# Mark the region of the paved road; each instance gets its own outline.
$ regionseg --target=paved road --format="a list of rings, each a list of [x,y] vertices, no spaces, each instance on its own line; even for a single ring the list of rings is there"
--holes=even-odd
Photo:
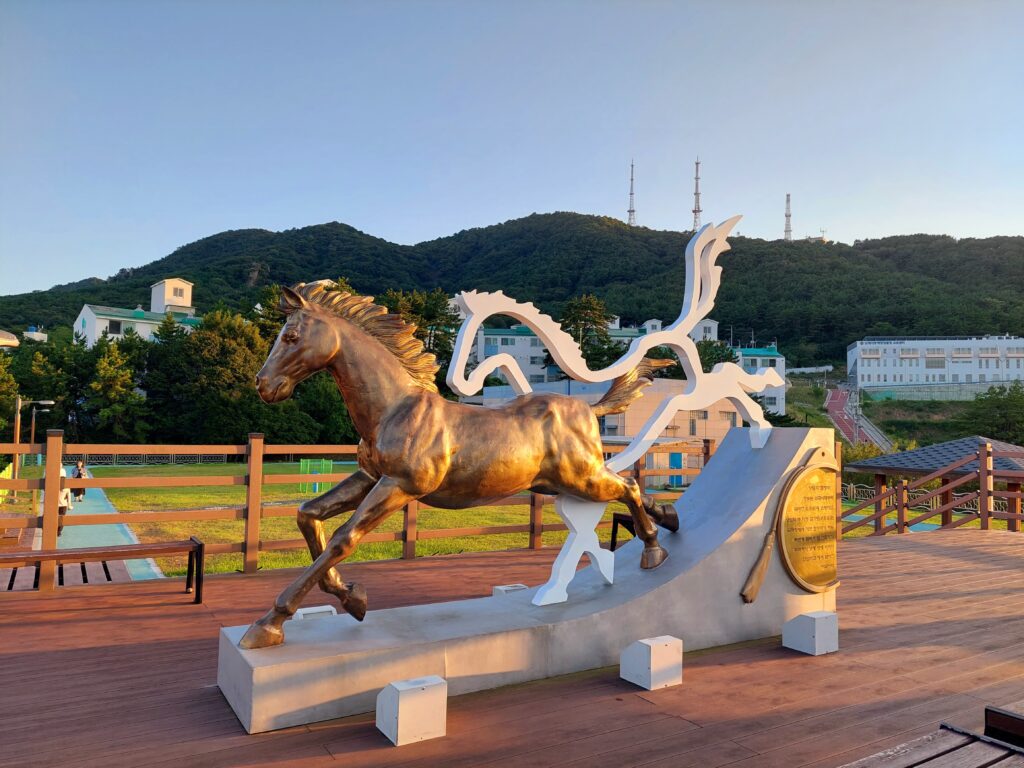
[[[845,410],[849,397],[849,391],[844,389],[829,389],[826,395],[825,408],[830,419],[845,438],[850,442],[869,442],[863,434],[856,435],[859,439],[855,440],[856,426],[854,421]]]

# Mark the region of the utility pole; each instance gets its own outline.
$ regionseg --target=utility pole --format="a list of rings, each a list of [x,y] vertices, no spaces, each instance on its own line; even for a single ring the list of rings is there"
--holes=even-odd
[[[627,222],[628,226],[636,226],[635,208],[634,201],[634,163],[631,159],[630,174],[629,207],[627,212],[628,216]]]
[[[694,217],[693,222],[693,231],[695,232],[700,229],[701,223],[701,215],[702,211],[700,201],[700,189],[699,185],[700,177],[700,161],[698,156],[695,163],[695,177],[694,200],[694,207],[692,211]]]

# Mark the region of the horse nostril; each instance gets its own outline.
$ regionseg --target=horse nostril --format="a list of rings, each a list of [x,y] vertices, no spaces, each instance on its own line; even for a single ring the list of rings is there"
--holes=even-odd
[[[262,388],[265,382],[265,377],[260,375],[255,376],[255,384],[258,389]]]

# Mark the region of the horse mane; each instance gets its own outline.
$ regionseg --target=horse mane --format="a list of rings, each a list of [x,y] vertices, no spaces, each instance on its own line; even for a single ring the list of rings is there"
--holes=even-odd
[[[417,326],[403,320],[400,315],[389,313],[386,308],[374,303],[372,297],[356,295],[333,288],[334,283],[328,279],[309,283],[298,283],[290,289],[310,304],[352,323],[381,343],[402,365],[416,384],[427,391],[438,392],[434,376],[439,369],[434,354],[425,352],[423,342],[414,335]],[[284,314],[289,315],[302,307],[289,298],[287,292],[281,296],[279,307]]]

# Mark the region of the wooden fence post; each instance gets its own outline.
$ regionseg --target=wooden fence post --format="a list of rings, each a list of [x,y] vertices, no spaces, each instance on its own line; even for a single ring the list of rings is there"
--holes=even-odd
[[[247,459],[244,556],[243,573],[256,573],[258,569],[259,546],[262,508],[263,463],[264,451],[264,435],[260,433],[250,433],[247,448]]]
[[[887,477],[883,474],[877,474],[874,476],[875,482],[875,495],[883,494],[887,491],[886,481]],[[875,519],[874,524],[875,532],[881,532],[884,528],[886,524],[886,514]],[[885,506],[885,500],[881,499],[875,503],[875,514],[879,513]]]
[[[1022,500],[1019,496],[1015,498],[1013,497],[1007,497],[1007,512],[1011,515],[1022,515]],[[1007,521],[1007,529],[1011,532],[1017,532],[1021,530],[1020,521],[1011,517]],[[1022,485],[1018,482],[1007,483],[1007,492],[1020,494]]]
[[[902,534],[907,532],[906,524],[908,497],[908,481],[905,479],[901,479],[896,490],[897,520],[897,533]]]
[[[404,509],[403,536],[403,548],[402,555],[403,559],[414,559],[416,556],[416,544],[418,536],[417,521],[417,515],[419,506],[419,502],[415,500],[411,500],[406,505]]]
[[[992,448],[990,443],[984,443],[979,449],[979,495],[978,504],[980,520],[980,528],[987,531],[990,526],[990,521],[993,510],[993,467]]]
[[[842,469],[842,443],[836,440],[834,452],[837,467],[836,482],[836,535],[837,541],[842,541],[842,522],[843,500]]]
[[[953,491],[945,488],[941,493],[940,498],[941,506],[945,507],[953,502]],[[941,513],[941,526],[945,527],[951,525],[953,521],[953,511],[951,507]],[[945,478],[943,478],[940,483],[944,482]]]
[[[543,527],[543,514],[544,498],[541,494],[535,493],[531,493],[530,498],[530,512],[529,523],[530,527],[529,538],[529,549],[541,549],[543,545],[542,541]]]
[[[63,485],[60,473],[62,466],[63,442],[63,430],[47,430],[46,443],[42,537],[41,550],[52,550],[57,548],[59,521],[59,505],[61,489]],[[38,592],[52,592],[55,587],[56,564],[54,560],[40,561],[38,573]]]

